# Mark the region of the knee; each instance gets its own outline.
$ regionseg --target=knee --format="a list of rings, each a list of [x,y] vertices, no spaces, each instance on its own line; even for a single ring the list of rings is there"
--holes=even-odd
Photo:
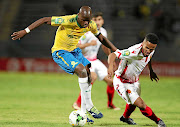
[[[142,110],[146,109],[146,104],[143,102],[138,105],[138,106],[140,110]]]
[[[108,78],[107,75],[104,79],[104,80],[107,84],[108,86],[113,87],[113,80]]]
[[[144,101],[139,97],[138,97],[134,103],[134,105],[138,107],[138,108],[142,110],[146,109],[146,105]]]
[[[76,73],[78,77],[82,78],[87,77],[87,72],[85,67],[81,64],[79,64],[75,69],[75,73]]]

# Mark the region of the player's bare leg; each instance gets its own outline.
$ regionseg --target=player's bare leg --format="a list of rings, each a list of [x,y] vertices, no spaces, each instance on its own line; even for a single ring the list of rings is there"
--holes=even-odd
[[[110,109],[119,110],[121,109],[117,107],[112,103],[114,95],[114,90],[115,92],[113,84],[113,80],[108,78],[108,76],[107,76],[103,79],[107,84],[107,90],[106,90],[108,98],[108,108]]]
[[[91,72],[91,80],[92,78],[91,82],[93,85],[94,83],[97,79],[97,74],[95,72]]]

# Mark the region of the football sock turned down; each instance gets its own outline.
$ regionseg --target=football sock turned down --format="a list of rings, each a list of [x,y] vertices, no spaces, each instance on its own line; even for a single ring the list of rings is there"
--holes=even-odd
[[[149,118],[155,122],[158,123],[158,121],[161,119],[157,117],[154,113],[150,107],[146,106],[146,107],[143,111],[142,109],[140,110],[143,115]]]
[[[115,90],[113,89],[115,88],[108,85],[107,86],[107,90],[106,93],[107,91],[108,101],[108,106],[112,106],[113,105],[112,100],[113,102],[114,92]]]
[[[124,112],[123,115],[125,118],[129,118],[132,112],[135,110],[136,106],[130,104],[126,104],[126,107]]]
[[[88,112],[93,106],[93,104],[91,98],[91,90],[92,86],[88,84],[88,77],[84,78],[79,78],[79,84],[81,91],[81,108],[82,112],[84,112],[85,114],[87,108]]]

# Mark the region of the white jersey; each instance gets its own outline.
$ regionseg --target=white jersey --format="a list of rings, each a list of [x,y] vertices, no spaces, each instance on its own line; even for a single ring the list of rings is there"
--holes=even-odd
[[[116,50],[116,52],[114,52],[119,59],[121,59],[121,61],[118,68],[116,72],[115,71],[116,76],[120,78],[121,82],[128,83],[133,83],[139,80],[139,76],[143,70],[150,60],[152,56],[154,53],[154,51],[150,53],[151,54],[147,57],[144,57],[142,51],[141,53],[142,43],[131,46],[127,49],[121,50]]]
[[[100,47],[101,46],[101,42],[98,40],[99,39],[95,37],[93,33],[89,31],[89,32],[86,33],[80,38],[79,43],[80,44],[90,43],[92,40],[96,40],[97,45],[93,46],[89,46],[83,49],[82,48],[82,52],[85,58],[86,58],[90,61],[96,60],[97,59],[97,55]],[[102,26],[99,31],[103,36],[107,37],[107,32]]]

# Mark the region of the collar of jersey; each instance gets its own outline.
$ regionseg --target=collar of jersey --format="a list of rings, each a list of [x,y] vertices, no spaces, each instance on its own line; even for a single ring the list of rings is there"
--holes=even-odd
[[[77,18],[78,20],[78,15],[77,14],[76,19],[77,24],[80,28],[84,28],[78,23]]]

